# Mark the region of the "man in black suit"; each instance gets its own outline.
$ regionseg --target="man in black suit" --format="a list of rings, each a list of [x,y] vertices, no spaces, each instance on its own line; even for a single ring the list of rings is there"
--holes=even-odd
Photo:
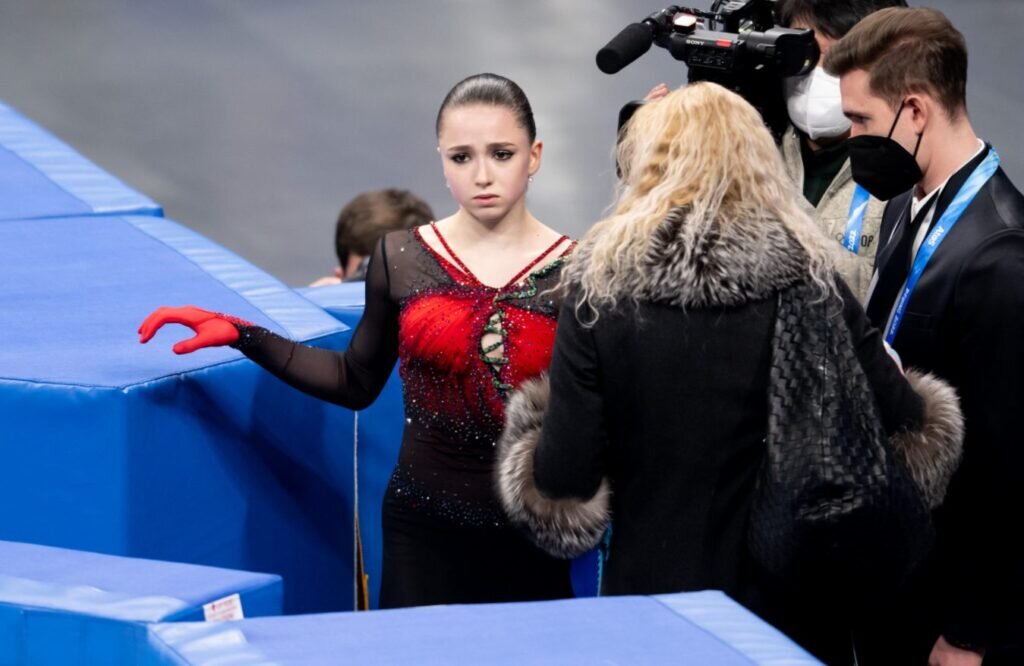
[[[976,136],[966,111],[967,52],[963,37],[938,10],[893,8],[869,15],[829,50],[824,67],[841,78],[843,109],[852,122],[850,148],[854,179],[879,199],[889,200],[881,226],[875,272],[869,292],[866,311],[907,365],[934,372],[958,388],[966,421],[964,455],[943,504],[934,514],[938,538],[934,555],[894,598],[886,613],[868,620],[858,639],[862,666],[878,663],[893,664],[1024,664],[1024,558],[1015,545],[1024,513],[1024,198],[999,167],[996,151]]]

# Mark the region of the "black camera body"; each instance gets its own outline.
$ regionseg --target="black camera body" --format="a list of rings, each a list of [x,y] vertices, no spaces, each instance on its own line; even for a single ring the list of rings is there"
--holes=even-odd
[[[715,0],[709,11],[670,6],[653,14],[643,21],[628,26],[597,54],[597,66],[606,73],[616,73],[645,53],[653,43],[665,49],[676,59],[688,65],[688,82],[707,81],[717,83],[741,95],[757,109],[778,141],[788,124],[781,78],[808,73],[816,66],[820,52],[812,31],[788,29],[775,25],[774,0]],[[640,104],[631,102],[620,114],[620,128]]]

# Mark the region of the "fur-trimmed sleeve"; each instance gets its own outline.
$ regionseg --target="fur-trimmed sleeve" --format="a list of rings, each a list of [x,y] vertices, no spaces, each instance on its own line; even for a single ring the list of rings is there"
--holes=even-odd
[[[964,421],[957,395],[951,386],[933,375],[909,368],[905,376],[911,387],[923,401],[923,411],[920,425],[915,428],[901,430],[890,436],[890,440],[898,451],[902,452],[913,479],[932,509],[942,504],[949,482],[960,461],[964,436]]]
[[[609,521],[610,492],[607,480],[602,480],[597,492],[588,499],[548,497],[538,489],[534,474],[535,455],[540,441],[545,410],[549,400],[550,390],[547,375],[524,383],[512,396],[506,408],[506,427],[498,443],[496,477],[498,493],[504,509],[513,523],[525,529],[539,547],[555,557],[572,558],[586,552],[600,541]],[[559,446],[558,441],[549,441],[549,446]]]

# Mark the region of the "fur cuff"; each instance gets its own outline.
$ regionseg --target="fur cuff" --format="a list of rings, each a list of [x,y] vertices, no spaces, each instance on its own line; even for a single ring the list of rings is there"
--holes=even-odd
[[[511,397],[506,408],[506,427],[498,443],[496,470],[497,493],[505,511],[513,523],[525,528],[536,544],[543,550],[556,557],[568,559],[582,554],[599,543],[610,520],[610,490],[607,480],[603,480],[598,490],[592,498],[585,500],[573,498],[548,498],[541,493],[534,480],[534,456],[540,437],[544,413],[550,392],[547,375],[523,383]]]
[[[891,441],[904,456],[913,479],[922,492],[929,506],[934,509],[942,504],[949,482],[960,461],[964,436],[964,422],[956,392],[950,385],[933,375],[908,368],[906,376],[915,392],[923,399],[923,419],[919,429],[911,431],[902,431],[892,436]]]

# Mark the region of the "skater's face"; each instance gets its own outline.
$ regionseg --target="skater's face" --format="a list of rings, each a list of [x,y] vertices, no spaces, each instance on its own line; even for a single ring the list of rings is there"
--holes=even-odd
[[[542,144],[538,141],[531,142],[527,132],[519,123],[514,112],[506,107],[493,105],[467,105],[446,110],[438,139],[446,183],[457,203],[472,216],[482,221],[496,221],[502,219],[512,208],[521,204],[530,178],[540,167]]]

